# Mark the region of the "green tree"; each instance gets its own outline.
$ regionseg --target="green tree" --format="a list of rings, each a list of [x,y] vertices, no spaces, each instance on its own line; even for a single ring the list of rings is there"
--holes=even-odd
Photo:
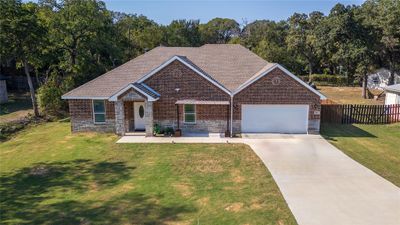
[[[168,26],[164,27],[164,35],[163,44],[169,46],[178,46],[187,47],[191,46],[195,47],[200,45],[199,20],[174,20]]]
[[[377,49],[381,63],[389,68],[391,75],[389,80],[389,84],[394,84],[394,76],[395,72],[400,70],[400,1],[396,0],[367,0],[362,6],[360,15],[361,14],[364,24],[370,27],[369,31],[377,36],[377,40],[375,43],[375,49]]]
[[[66,0],[59,4],[53,18],[51,18],[49,26],[50,32],[50,37],[55,50],[61,52],[61,56],[59,64],[60,68],[65,71],[69,75],[76,76],[85,72],[98,73],[103,72],[107,67],[105,61],[112,65],[116,54],[115,46],[113,43],[114,32],[111,13],[105,8],[105,4],[99,1],[83,0]]]
[[[120,42],[120,48],[122,48],[124,53],[124,61],[131,59],[151,49],[160,45],[162,40],[163,35],[163,31],[159,25],[153,21],[144,16],[140,15],[140,16],[128,14],[114,12],[113,15],[115,23],[115,26],[118,31],[117,37]]]
[[[318,57],[316,44],[317,36],[315,32],[315,27],[319,24],[323,17],[323,14],[319,12],[313,12],[308,16],[305,14],[300,14],[296,13],[290,17],[289,22],[289,31],[286,40],[287,45],[289,50],[298,56],[306,61],[308,66],[309,75],[313,74],[314,69],[317,65],[319,61]]]
[[[240,32],[240,26],[235,20],[226,18],[214,18],[207,23],[205,24],[201,24],[200,28],[201,40],[202,43],[215,44],[222,44],[227,43],[229,42],[231,38],[239,36]]]
[[[39,116],[39,113],[36,100],[35,90],[31,78],[30,73],[32,69],[31,65],[36,63],[40,56],[40,46],[42,42],[42,37],[46,35],[46,31],[39,23],[36,13],[38,9],[37,4],[32,3],[22,4],[21,1],[15,0],[0,0],[0,6],[1,10],[0,25],[1,55],[4,57],[9,57],[13,58],[23,66],[29,87],[34,113],[35,116]]]

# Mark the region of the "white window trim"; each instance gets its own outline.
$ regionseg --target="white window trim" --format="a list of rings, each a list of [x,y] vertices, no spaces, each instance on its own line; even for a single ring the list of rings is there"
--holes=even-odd
[[[92,99],[92,108],[93,120],[94,124],[105,124],[106,122],[106,105],[105,100],[103,100],[104,108],[104,113],[95,113],[94,105],[94,101],[99,101],[99,99]],[[96,114],[104,114],[105,121],[103,122],[96,122],[95,117]]]
[[[196,111],[197,113],[196,105],[194,104],[184,104],[183,107],[183,120],[184,124],[196,124],[197,120],[197,116],[196,113],[197,115]],[[193,105],[194,107],[194,113],[186,113],[185,110],[185,105]],[[185,119],[185,115],[188,114],[193,114],[194,116],[194,122],[186,122]]]

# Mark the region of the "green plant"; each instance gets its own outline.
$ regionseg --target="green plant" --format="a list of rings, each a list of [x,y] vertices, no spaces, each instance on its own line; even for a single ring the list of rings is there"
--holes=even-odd
[[[153,129],[153,133],[156,134],[163,134],[164,132],[164,131],[160,125],[158,124],[154,124]]]
[[[165,130],[165,134],[169,135],[173,135],[174,133],[174,129],[171,127],[167,127]]]
[[[61,99],[63,92],[62,88],[58,85],[56,81],[52,80],[50,80],[47,82],[38,89],[38,102],[41,112],[47,115],[54,116],[59,116],[63,115],[67,108],[67,105],[65,101]]]

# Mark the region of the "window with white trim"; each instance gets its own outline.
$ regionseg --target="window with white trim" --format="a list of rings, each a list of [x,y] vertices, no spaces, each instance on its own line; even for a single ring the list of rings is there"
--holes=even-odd
[[[185,104],[184,107],[184,122],[187,123],[194,123],[196,122],[196,118],[195,105],[193,104]]]
[[[105,123],[105,101],[103,100],[93,100],[93,107],[94,123]]]

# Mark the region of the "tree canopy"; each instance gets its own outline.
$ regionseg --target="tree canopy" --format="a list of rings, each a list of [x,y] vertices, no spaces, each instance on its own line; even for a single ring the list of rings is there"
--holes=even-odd
[[[18,0],[0,0],[0,54],[1,70],[12,65],[28,76],[33,75],[40,78],[42,85],[50,85],[60,88],[62,93],[74,88],[135,57],[160,45],[165,46],[197,47],[206,44],[215,44],[234,43],[241,44],[268,61],[279,63],[298,75],[317,73],[336,74],[348,77],[349,85],[364,78],[366,73],[380,67],[387,67],[393,73],[400,70],[400,0],[367,0],[360,6],[336,4],[327,16],[317,11],[307,14],[295,13],[285,21],[256,20],[250,23],[239,24],[236,20],[225,18],[215,18],[205,23],[195,20],[174,20],[168,25],[160,25],[143,15],[121,13],[108,10],[103,1],[93,0],[41,0],[36,3],[25,3]],[[32,96],[33,103],[35,96],[33,91]]]

